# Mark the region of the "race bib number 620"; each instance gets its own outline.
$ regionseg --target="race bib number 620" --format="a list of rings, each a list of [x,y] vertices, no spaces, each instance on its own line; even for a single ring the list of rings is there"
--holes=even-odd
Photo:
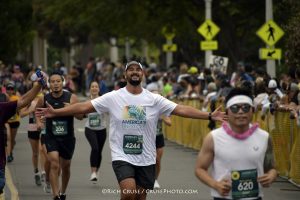
[[[252,169],[248,170],[231,171],[232,187],[232,195],[233,199],[238,199],[250,197],[258,197],[259,191],[259,189],[257,179],[257,169]]]

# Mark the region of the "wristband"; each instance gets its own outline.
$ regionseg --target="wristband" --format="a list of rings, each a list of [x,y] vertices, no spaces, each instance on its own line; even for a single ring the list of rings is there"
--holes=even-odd
[[[212,121],[212,113],[210,112],[208,116],[208,120]]]

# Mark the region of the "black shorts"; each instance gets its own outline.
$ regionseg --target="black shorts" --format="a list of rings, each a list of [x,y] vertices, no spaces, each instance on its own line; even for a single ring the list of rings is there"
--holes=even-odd
[[[40,131],[28,131],[28,138],[34,140],[39,140],[40,138]]]
[[[45,143],[48,154],[50,152],[57,151],[59,154],[59,156],[66,160],[70,160],[72,159],[75,148],[75,145],[76,141],[75,137],[71,138],[57,138],[45,137]]]
[[[19,128],[20,124],[20,122],[10,122],[8,123],[10,127],[10,128],[15,129]]]
[[[116,176],[119,183],[123,180],[127,178],[134,178],[135,180],[137,185],[145,189],[150,189],[152,190],[154,185],[155,179],[155,163],[154,165],[144,166],[136,166],[124,161],[112,161],[112,166]]]
[[[163,134],[158,134],[160,135],[156,135],[156,148],[161,148],[165,146],[164,139],[164,138]]]

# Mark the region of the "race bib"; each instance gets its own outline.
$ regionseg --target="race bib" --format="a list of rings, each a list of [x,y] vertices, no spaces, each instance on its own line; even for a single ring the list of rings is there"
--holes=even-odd
[[[141,154],[143,150],[143,136],[141,135],[124,135],[123,140],[123,149],[125,154]]]
[[[88,115],[89,125],[91,127],[99,127],[101,125],[101,121],[100,116],[99,114],[90,114]]]
[[[52,133],[57,136],[62,136],[67,135],[67,121],[59,121],[53,120],[52,123]]]
[[[232,171],[231,173],[232,185],[232,195],[233,199],[237,199],[253,197],[258,197],[259,191],[259,189],[257,179],[257,169],[251,169],[249,170]]]

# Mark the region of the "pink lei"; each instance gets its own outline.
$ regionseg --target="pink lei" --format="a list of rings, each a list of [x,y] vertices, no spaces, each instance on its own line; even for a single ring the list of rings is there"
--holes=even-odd
[[[243,140],[247,138],[252,135],[259,126],[258,123],[253,124],[248,130],[242,133],[237,133],[232,130],[229,126],[227,122],[224,122],[222,125],[223,128],[227,134],[237,139]]]

